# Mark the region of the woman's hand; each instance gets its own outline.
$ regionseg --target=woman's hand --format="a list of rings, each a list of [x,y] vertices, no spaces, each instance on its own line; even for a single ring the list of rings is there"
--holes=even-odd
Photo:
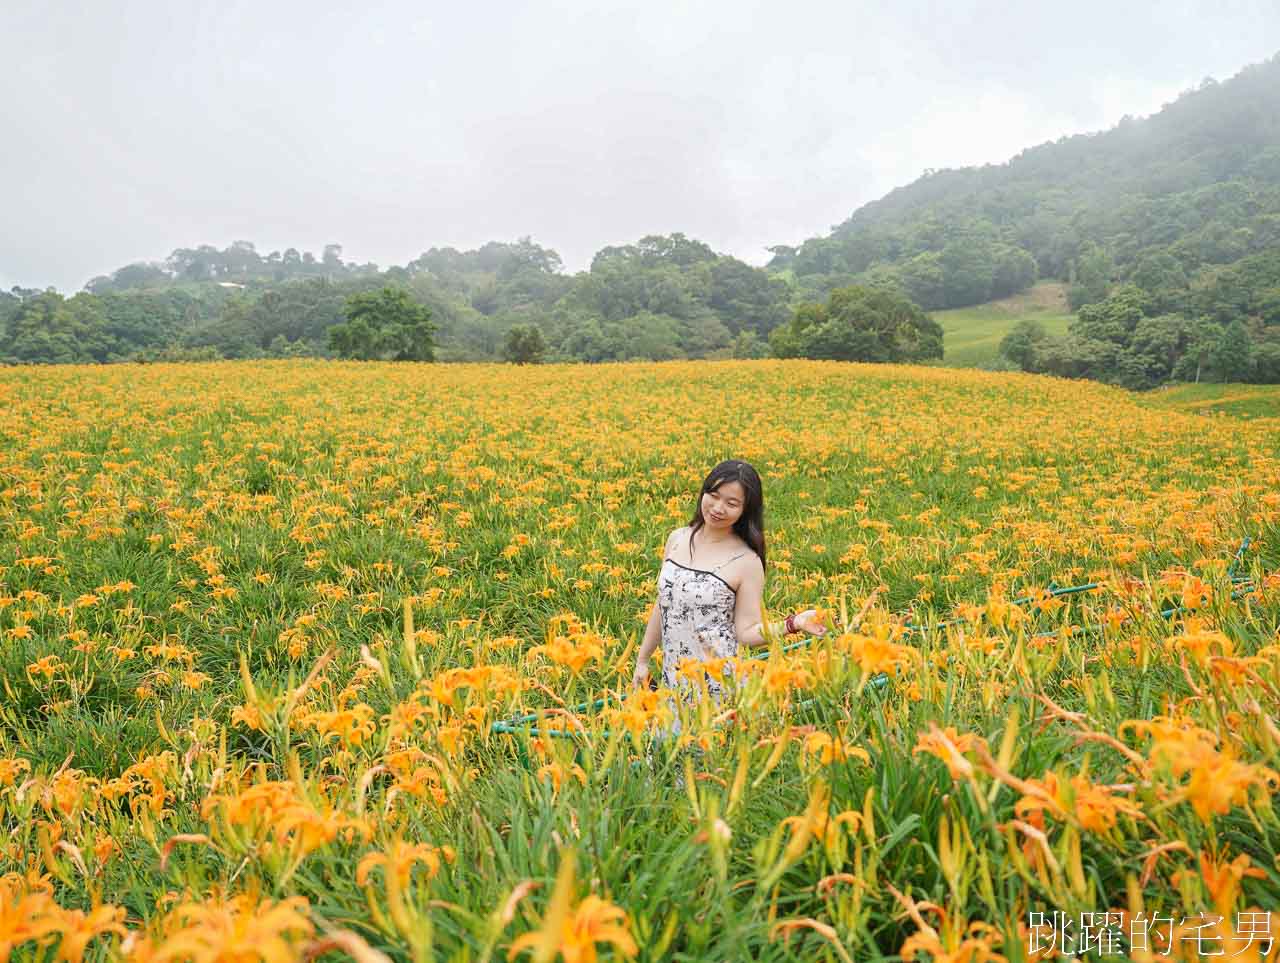
[[[820,636],[825,634],[827,630],[816,610],[811,608],[796,614],[793,620],[795,627],[811,635]]]
[[[643,689],[650,685],[650,671],[648,661],[646,660],[642,662],[638,661],[633,674],[632,685],[633,689]]]

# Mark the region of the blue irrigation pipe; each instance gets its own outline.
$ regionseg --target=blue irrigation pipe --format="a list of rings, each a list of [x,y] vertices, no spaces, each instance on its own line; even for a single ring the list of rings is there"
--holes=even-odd
[[[576,715],[578,713],[601,708],[608,702],[610,697],[606,697],[590,702],[584,703],[569,711]],[[537,712],[514,717],[503,721],[509,724],[516,725],[537,720],[542,713]],[[496,727],[499,723],[494,724]]]
[[[494,722],[491,727],[494,732],[506,735],[525,733],[531,736],[546,736],[570,738],[581,734],[562,730],[530,727],[546,710],[539,712],[525,714]],[[1226,573],[1233,585],[1240,585],[1231,595],[1231,599],[1237,599],[1253,581],[1251,577],[1233,575],[1234,571],[1251,542],[1250,536],[1245,535]],[[1106,586],[1106,582],[1093,582],[1075,586],[1055,588],[1051,582],[1047,593],[1053,597],[1075,594]],[[969,623],[966,618],[956,618],[926,626],[913,625],[909,620],[902,627],[911,632],[927,633],[953,625]],[[602,708],[608,701],[619,698],[612,694],[603,698],[581,704],[568,711],[574,714]],[[780,651],[787,652],[810,645],[816,636],[810,637],[782,647]],[[890,677],[883,673],[869,680],[868,684],[880,689],[890,681]],[[1184,605],[1161,611],[1161,617],[1168,618],[1177,613],[1189,611]],[[1037,596],[1024,596],[1010,601],[1018,606],[1033,601]],[[1033,638],[1051,637],[1058,634],[1058,629],[1035,634]],[[1101,630],[1101,625],[1083,628],[1080,634],[1088,634]],[[768,651],[748,656],[751,660],[769,657]],[[813,700],[806,700],[798,705],[810,704]]]
[[[1250,537],[1246,535],[1233,557],[1233,561],[1227,570],[1227,577],[1235,584],[1251,582],[1251,577],[1233,575],[1234,570],[1251,542]],[[1048,596],[1056,597],[1089,591],[1106,586],[1107,582],[1093,582],[1076,586],[1054,588],[1051,581]],[[932,631],[956,624],[964,624],[970,621],[961,617],[937,623],[932,627]],[[1025,596],[1010,600],[1010,604],[1023,604],[1035,600],[1036,596]],[[928,627],[914,626],[909,620],[902,625],[912,631],[931,631]]]
[[[1193,611],[1184,606],[1178,606],[1161,611],[1159,615],[1163,618],[1169,618],[1179,613]],[[1230,599],[1234,600],[1244,595],[1251,588],[1251,584],[1241,584],[1231,594]],[[1102,626],[1097,625],[1083,628],[1080,634],[1087,634],[1101,630]],[[1056,630],[1038,633],[1033,638],[1051,637],[1058,634]],[[1252,583],[1251,579],[1246,582]]]
[[[1227,570],[1227,576],[1233,579],[1237,578],[1233,574],[1235,569],[1241,560],[1251,541],[1250,536],[1246,535],[1244,538],[1231,563]]]
[[[527,734],[533,737],[545,735],[545,736],[570,738],[580,734],[563,730],[549,729],[540,729],[536,727],[524,726],[514,723],[500,721],[493,724],[492,728],[494,732],[505,734]]]

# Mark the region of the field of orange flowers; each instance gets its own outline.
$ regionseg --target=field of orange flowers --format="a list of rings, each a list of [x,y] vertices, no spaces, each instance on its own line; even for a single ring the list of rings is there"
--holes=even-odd
[[[1115,388],[1020,375],[789,360],[550,367],[296,362],[0,369],[0,682],[0,958],[55,960],[763,960],[1275,959],[1280,950],[1280,818],[1271,806],[1280,775],[1280,423],[1150,410]],[[727,456],[752,461],[765,481],[768,613],[819,606],[833,631],[805,646],[763,652],[726,703],[682,709],[680,744],[651,738],[672,712],[662,693],[628,691],[666,534],[689,520],[705,472]]]

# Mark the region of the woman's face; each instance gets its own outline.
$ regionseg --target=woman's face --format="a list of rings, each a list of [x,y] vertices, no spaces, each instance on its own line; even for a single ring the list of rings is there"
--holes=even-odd
[[[729,530],[741,516],[745,507],[745,491],[740,482],[730,481],[721,484],[717,490],[703,493],[701,507],[704,520],[709,527]]]

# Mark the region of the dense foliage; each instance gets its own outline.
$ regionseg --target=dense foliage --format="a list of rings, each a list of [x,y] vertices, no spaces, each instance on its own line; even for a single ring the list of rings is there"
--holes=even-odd
[[[378,290],[351,295],[346,302],[345,321],[329,329],[329,343],[343,359],[409,361],[434,361],[434,332],[438,329],[430,319],[430,311],[417,302],[402,288],[388,286]]]
[[[790,324],[774,330],[770,343],[774,356],[783,358],[794,357],[835,360],[907,363],[941,359],[943,355],[943,332],[941,326],[918,307],[896,291],[854,285],[833,290],[828,301],[803,306],[797,309]]]
[[[1001,353],[1023,370],[1099,380],[1135,389],[1149,388],[1170,381],[1204,381],[1280,383],[1280,314],[1271,319],[1251,317],[1248,324],[1233,312],[1179,313],[1170,302],[1131,283],[1116,287],[1105,300],[1083,306],[1070,323],[1066,337],[1050,337],[1036,321],[1022,321],[1001,342]]]
[[[223,251],[207,246],[176,251],[164,262],[129,266],[92,282],[70,299],[54,292],[16,291],[0,300],[0,361],[91,362],[219,357],[235,359],[335,355],[328,329],[350,321],[346,312],[352,296],[394,285],[427,309],[438,328],[439,360],[498,360],[505,357],[508,334],[515,328],[537,327],[543,344],[542,359],[587,361],[762,356],[770,330],[790,319],[789,289],[783,281],[678,233],[600,250],[588,271],[566,276],[558,254],[525,238],[513,243],[489,243],[474,251],[433,248],[401,268],[346,264],[339,245],[328,245],[322,258],[290,252],[259,257],[252,242],[238,241]],[[131,324],[112,323],[120,315]]]
[[[127,265],[106,276],[95,277],[86,284],[85,290],[97,294],[152,286],[169,282],[212,282],[228,284],[244,284],[250,282],[275,282],[320,277],[330,278],[378,272],[375,264],[356,265],[343,262],[341,244],[326,244],[319,260],[310,252],[299,252],[295,247],[261,256],[252,242],[240,240],[221,250],[211,245],[175,249],[164,262],[140,262]]]
[[[545,359],[546,345],[540,328],[531,324],[514,325],[508,330],[504,346],[504,360],[517,364],[540,363]]]

